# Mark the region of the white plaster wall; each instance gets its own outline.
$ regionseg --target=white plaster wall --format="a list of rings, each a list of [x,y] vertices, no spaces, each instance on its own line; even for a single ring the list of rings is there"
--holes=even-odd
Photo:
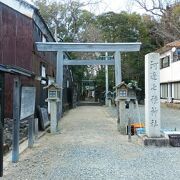
[[[180,61],[179,61],[172,63],[171,66],[171,81],[180,81]]]
[[[173,61],[173,54],[171,50],[163,54],[161,54],[160,58],[162,58],[166,56],[170,56],[170,66],[162,69],[160,69],[160,83],[165,83],[169,82],[180,81],[180,61],[174,62]]]
[[[160,83],[170,82],[172,78],[171,77],[171,68],[169,67],[167,67],[160,70]]]

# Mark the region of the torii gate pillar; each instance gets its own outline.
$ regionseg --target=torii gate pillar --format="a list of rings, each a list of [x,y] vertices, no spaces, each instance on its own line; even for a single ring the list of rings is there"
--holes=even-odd
[[[63,63],[64,59],[63,52],[61,51],[57,51],[57,62],[56,62],[57,64],[56,69],[57,67],[56,72],[56,82],[62,89],[60,92],[61,92],[60,96],[61,98],[58,104],[57,113],[57,117],[61,118],[62,116],[62,108],[63,94]]]
[[[115,80],[116,86],[121,83],[122,79],[121,64],[121,55],[119,51],[116,51],[115,54]],[[118,130],[120,129],[119,125],[120,127],[120,120],[122,120],[123,116],[122,116],[124,112],[123,109],[123,105],[125,104],[121,103],[123,102],[117,101],[117,124],[118,128],[117,126]],[[124,108],[125,110],[125,107]]]

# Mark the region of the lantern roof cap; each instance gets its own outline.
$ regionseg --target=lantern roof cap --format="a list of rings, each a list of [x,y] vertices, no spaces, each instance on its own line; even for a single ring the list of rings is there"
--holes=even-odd
[[[61,87],[56,83],[53,83],[49,84],[49,85],[44,87],[43,89],[48,89],[52,87],[56,88],[57,89],[62,89],[62,87]]]

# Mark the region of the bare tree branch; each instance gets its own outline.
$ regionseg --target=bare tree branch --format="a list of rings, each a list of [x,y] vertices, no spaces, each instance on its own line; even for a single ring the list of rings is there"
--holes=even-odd
[[[177,39],[180,39],[180,0],[167,0],[166,2],[162,0],[148,0],[150,1],[142,0],[135,0],[141,7],[152,15],[153,15],[155,24],[155,28],[153,31],[155,34],[164,39],[165,42],[168,42],[173,41]],[[176,9],[177,11],[177,12],[175,11]]]
[[[158,0],[158,2],[155,0],[151,0],[152,5],[150,7],[147,3],[146,0],[135,0],[135,2],[136,2],[144,9],[148,12],[149,12],[154,15],[157,16],[162,17],[164,15],[165,11],[164,7],[163,9],[163,5],[161,1],[162,0]]]

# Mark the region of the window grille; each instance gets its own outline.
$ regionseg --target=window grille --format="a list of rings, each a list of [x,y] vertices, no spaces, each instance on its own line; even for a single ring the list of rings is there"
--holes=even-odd
[[[174,99],[180,99],[180,82],[176,83],[174,83]]]
[[[168,84],[161,84],[161,98],[166,99],[168,96]]]
[[[161,58],[161,69],[164,68],[168,67],[170,64],[170,56],[165,56],[167,57]]]

